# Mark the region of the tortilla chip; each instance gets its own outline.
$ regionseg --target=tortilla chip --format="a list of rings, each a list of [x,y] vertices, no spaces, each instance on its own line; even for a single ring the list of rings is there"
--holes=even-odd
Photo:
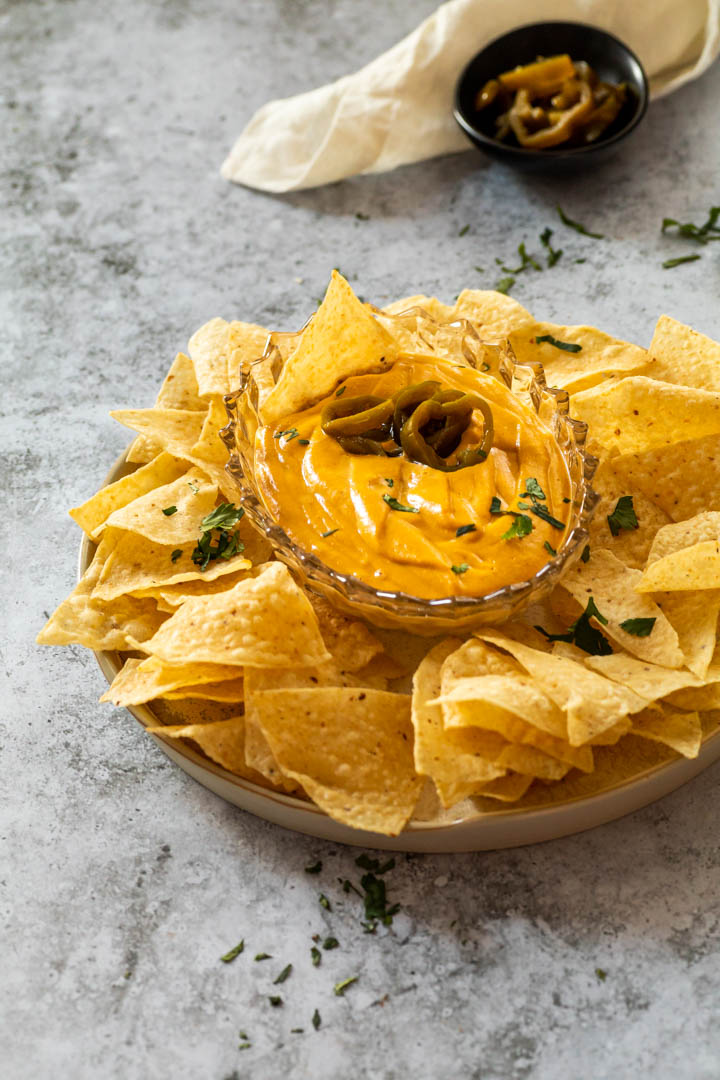
[[[188,348],[193,364],[201,397],[228,394],[239,385],[239,369],[262,356],[269,332],[261,326],[237,321],[229,323],[220,318],[214,318],[204,325],[191,337]]]
[[[225,592],[234,587],[240,581],[253,574],[256,568],[250,567],[209,580],[204,575],[192,580],[183,581],[176,584],[134,591],[133,595],[153,598],[161,606],[172,613],[190,597],[195,596],[209,595],[221,592]]]
[[[646,707],[646,701],[632,691],[600,676],[573,660],[553,654],[548,654],[520,643],[497,631],[487,631],[475,635],[510,652],[538,682],[553,701],[566,712],[568,725],[568,740],[571,746],[581,746],[606,731],[625,716],[640,711]]]
[[[211,759],[229,771],[264,787],[268,786],[266,779],[246,764],[244,754],[245,724],[243,716],[239,716],[226,720],[220,720],[215,723],[150,727],[146,729],[148,733],[164,738],[175,739],[190,739]]]
[[[717,641],[717,627],[720,610],[720,590],[704,590],[697,592],[687,592],[683,591],[654,593],[653,598],[677,633],[680,647],[685,657],[686,666],[698,677],[704,678],[712,661]]]
[[[613,383],[605,383],[574,395],[572,402],[572,416],[589,424],[589,448],[593,453],[597,449],[604,455],[613,450],[620,454],[637,453],[699,437],[720,433],[720,393],[679,386],[642,376],[632,376]]]
[[[176,479],[186,471],[186,464],[169,454],[161,452],[159,456],[143,467],[132,472],[104,488],[78,507],[71,509],[68,513],[91,539],[96,539],[101,532],[107,519],[113,512],[126,506],[141,496]]]
[[[438,322],[452,321],[455,315],[455,308],[445,304],[434,297],[430,297],[423,294],[415,294],[393,302],[382,309],[385,313],[392,315],[399,315],[411,309],[419,307],[434,320]]]
[[[111,411],[110,415],[121,424],[151,438],[160,446],[171,453],[186,460],[200,437],[205,418],[204,413],[193,411],[162,408],[118,410]]]
[[[328,600],[313,593],[308,593],[308,598],[318,618],[324,642],[336,665],[344,671],[353,672],[365,667],[377,656],[383,652],[383,645],[364,624],[345,615],[336,609]]]
[[[316,616],[304,593],[295,583],[286,566],[279,562],[267,563],[258,576],[241,581],[230,591],[208,596],[189,598],[168,621],[164,633],[159,633],[143,647],[146,651],[169,663],[191,662],[232,664],[274,668],[315,666],[331,658],[322,640]]]
[[[226,665],[212,664],[203,665],[193,664],[170,665],[161,663],[153,657],[142,659],[128,659],[100,700],[119,706],[127,706],[145,703],[159,697],[171,697],[175,691],[182,689],[181,697],[204,697],[203,693],[195,693],[205,685],[226,684],[229,679],[239,684],[240,695],[229,700],[242,700],[242,680],[238,678],[237,668]]]
[[[659,559],[648,565],[636,587],[639,592],[643,593],[664,591],[668,592],[694,590],[716,590],[720,588],[720,540],[709,540],[697,544]]]
[[[168,616],[158,611],[154,601],[123,596],[111,602],[97,601],[92,594],[114,542],[114,537],[107,533],[101,541],[92,562],[74,590],[58,607],[36,638],[38,644],[53,645],[79,644],[94,650],[117,650],[135,647],[136,642],[143,642],[153,636]]]
[[[608,375],[623,374],[643,368],[648,360],[644,349],[620,340],[592,327],[584,326],[562,326],[549,323],[532,322],[510,333],[509,341],[519,363],[538,362],[542,363],[548,385],[561,388],[575,394],[604,380]],[[539,342],[537,338],[549,336],[564,343],[580,345],[580,352],[563,351],[549,342]]]
[[[682,712],[665,707],[662,711],[656,710],[648,710],[634,717],[631,731],[633,735],[669,746],[678,753],[687,758],[697,758],[702,740],[702,728],[698,712]]]
[[[477,799],[488,798],[509,803],[515,802],[524,796],[533,781],[533,776],[516,773],[509,773],[505,776],[500,777],[485,784],[477,793]]]
[[[165,378],[156,399],[155,405],[159,408],[188,410],[205,412],[207,405],[199,396],[196,377],[191,359],[183,353],[178,353]],[[162,445],[148,436],[139,435],[133,442],[126,456],[126,460],[131,463],[144,463],[150,461],[162,452]]]
[[[709,435],[702,438],[693,439],[641,453],[623,455],[613,460],[613,468],[628,491],[639,491],[664,511],[674,521],[679,522],[705,511],[720,511],[720,435]]]
[[[622,653],[617,654],[585,657],[584,664],[600,674],[630,689],[648,702],[655,701],[685,687],[698,685],[699,680],[692,672],[667,668],[635,658]]]
[[[110,601],[125,594],[157,589],[182,582],[201,579],[209,582],[218,577],[251,567],[251,561],[242,553],[227,560],[218,559],[210,563],[204,573],[192,560],[194,541],[186,543],[181,550],[173,545],[160,545],[137,534],[109,528],[103,536],[111,534],[114,545],[102,569],[93,593],[93,598],[99,601]],[[178,549],[183,553],[173,561],[173,555]]]
[[[172,481],[152,490],[114,511],[106,521],[106,526],[135,533],[155,543],[176,546],[183,543],[192,543],[193,548],[201,533],[200,524],[203,519],[215,506],[218,489],[197,469],[191,469]],[[163,512],[174,507],[175,511],[169,514]]]
[[[607,548],[625,565],[637,569],[644,568],[654,537],[658,530],[670,522],[668,515],[630,484],[616,469],[618,457],[600,464],[593,480],[593,487],[601,497],[589,526],[589,542],[591,551],[597,548]],[[620,498],[628,495],[632,496],[634,509],[639,523],[637,529],[621,529],[617,536],[613,536],[607,519],[614,511]]]
[[[479,290],[465,289],[459,295],[453,310],[453,318],[465,318],[474,326],[481,339],[493,342],[505,341],[512,332],[534,321],[529,312],[512,297],[490,290]]]
[[[443,664],[459,645],[458,639],[448,639],[433,647],[417,668],[413,679],[412,720],[415,731],[414,752],[415,767],[418,773],[432,778],[443,806],[448,807],[479,790],[490,781],[503,776],[506,770],[474,751],[473,734],[466,741],[455,739],[445,732],[441,706],[429,703],[437,698],[441,690],[441,671]]]
[[[353,827],[397,836],[410,818],[419,794],[421,782],[413,767],[413,735],[410,720],[410,697],[386,692],[346,688],[323,688],[319,689],[269,690],[254,695],[254,714],[284,774],[300,783],[317,805],[335,820]]]
[[[639,595],[635,590],[642,577],[640,570],[628,568],[608,550],[592,548],[588,562],[578,562],[563,576],[562,585],[572,595],[579,606],[580,611],[584,611],[591,595],[600,613],[607,619],[607,624],[602,624],[595,618],[593,622],[603,633],[618,643],[628,652],[644,660],[670,668],[682,667],[685,659],[680,647],[677,633],[656,603],[647,596]],[[642,637],[628,633],[621,627],[628,619],[655,619],[650,635]]]
[[[711,391],[720,391],[720,344],[664,314],[658,320],[648,352],[649,366],[646,374],[655,379]]]
[[[261,406],[263,424],[270,424],[330,394],[340,381],[354,375],[383,371],[390,367],[397,357],[397,348],[392,338],[370,313],[367,307],[359,301],[346,281],[337,271],[333,271],[331,281],[323,301],[303,333],[298,346],[285,363],[276,386]]]
[[[228,450],[219,435],[220,430],[228,424],[228,417],[222,397],[213,396],[198,440],[191,450],[193,460],[207,462],[223,468],[228,460]]]
[[[720,708],[720,682],[711,682],[706,685],[679,690],[666,696],[665,700],[671,705],[690,712],[697,710],[701,711],[714,710]]]

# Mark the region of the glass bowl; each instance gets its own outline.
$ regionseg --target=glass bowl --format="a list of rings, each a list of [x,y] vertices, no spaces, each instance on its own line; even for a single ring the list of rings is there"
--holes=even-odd
[[[568,392],[547,387],[541,363],[518,363],[508,343],[500,345],[483,342],[470,322],[460,319],[445,323],[434,320],[419,306],[392,316],[374,307],[373,315],[397,339],[401,353],[421,354],[468,365],[498,378],[524,403],[532,409],[554,437],[565,459],[571,482],[570,529],[559,552],[531,578],[477,597],[420,598],[398,591],[379,590],[353,576],[340,573],[294,542],[264,506],[254,473],[255,434],[260,426],[259,405],[274,387],[285,362],[303,333],[270,333],[263,355],[240,374],[240,388],[224,398],[230,422],[220,433],[230,453],[227,469],[250,522],[270,540],[276,557],[287,564],[301,584],[328,599],[337,609],[383,627],[401,629],[420,635],[450,634],[505,622],[556,587],[565,570],[578,559],[588,540],[587,527],[598,499],[590,484],[598,461],[585,451],[587,425],[570,418]]]

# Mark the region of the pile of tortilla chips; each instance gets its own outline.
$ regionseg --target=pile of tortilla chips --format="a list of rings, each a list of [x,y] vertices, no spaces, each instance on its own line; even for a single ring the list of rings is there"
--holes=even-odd
[[[452,308],[424,295],[403,299],[387,308],[388,315],[419,305],[436,321],[467,319],[491,346],[508,341],[520,361],[542,361],[548,382],[571,393],[571,413],[590,425],[589,449],[601,459],[594,485],[601,496],[585,554],[547,601],[502,627],[439,642],[371,628],[302,589],[242,515],[218,433],[227,421],[222,396],[237,388],[239,373],[262,354],[268,332],[256,325],[214,319],[198,331],[174,361],[153,408],[118,411],[113,416],[135,432],[126,474],[70,513],[97,548],[80,584],[55,612],[37,639],[44,644],[77,644],[122,654],[122,667],[102,699],[122,707],[148,703],[158,722],[148,729],[192,744],[225,769],[268,788],[310,799],[332,818],[355,827],[395,836],[411,820],[456,819],[506,806],[534,807],[602,791],[679,755],[693,758],[720,718],[720,668],[717,627],[720,606],[720,346],[666,316],[660,319],[648,352],[591,328],[538,323],[515,300],[497,293],[466,290]],[[322,305],[261,404],[271,421],[324,395],[349,374],[383,369],[406,344],[335,273]]]

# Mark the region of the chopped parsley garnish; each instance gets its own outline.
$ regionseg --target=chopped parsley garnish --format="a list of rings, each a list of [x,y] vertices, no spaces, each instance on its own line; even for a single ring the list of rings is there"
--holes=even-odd
[[[401,503],[395,498],[384,493],[383,499],[392,510],[409,513],[419,513],[418,508],[407,506]]]
[[[306,439],[298,439],[298,445],[306,446],[310,444],[310,440]]]
[[[363,896],[362,892],[358,889],[347,879],[338,879],[342,884],[343,892],[347,894],[352,891],[362,898]]]
[[[515,278],[511,276],[507,276],[500,279],[495,286],[495,291],[502,294],[507,295],[516,282]]]
[[[332,535],[338,531],[340,531],[339,527],[336,527],[325,532],[321,534],[321,538],[327,538]]]
[[[600,968],[595,968],[595,974],[598,979],[603,982],[607,979],[607,972]]]
[[[339,943],[337,939],[331,936],[326,938],[323,942],[322,946],[324,950],[332,950],[339,947]]]
[[[590,596],[585,610],[571,626],[565,634],[550,634],[540,626],[535,627],[550,641],[561,641],[573,644],[590,655],[610,655],[613,651],[607,639],[598,628],[589,623],[592,616],[603,625],[607,625],[608,620],[598,611],[592,596]]]
[[[502,535],[502,539],[508,540],[516,538],[521,538],[530,534],[533,528],[532,522],[529,516],[521,513],[513,515],[513,521],[509,529]]]
[[[518,247],[518,254],[521,259],[520,265],[516,267],[510,267],[500,264],[503,271],[508,274],[513,275],[526,271],[530,267],[538,271],[542,271],[543,267],[539,264],[535,258],[526,251],[525,243],[523,242]]]
[[[170,516],[174,515],[177,511],[177,506],[173,505],[162,509],[162,513],[166,516]]]
[[[566,342],[555,338],[549,334],[537,336],[535,340],[539,344],[545,342],[560,350],[572,353],[580,352],[582,348],[580,344]]]
[[[283,969],[273,982],[273,986],[274,985],[282,984],[288,978],[291,973],[293,969],[292,962]]]
[[[557,556],[557,551],[550,544],[547,540],[544,543],[544,547],[547,552],[552,556]]]
[[[648,637],[652,631],[657,619],[653,617],[641,618],[631,618],[620,623],[620,628],[629,634],[638,637]]]
[[[583,563],[587,563],[590,557],[590,549],[589,545],[586,545],[581,554],[580,558]]]
[[[639,523],[633,505],[633,496],[628,495],[620,497],[613,512],[607,516],[608,524],[611,532],[614,537],[618,536],[621,530],[627,530],[639,528]]]
[[[194,494],[197,494],[199,491],[199,487],[189,480],[187,483],[189,487],[190,487]]]
[[[559,260],[563,253],[563,249],[553,249],[550,241],[554,231],[547,226],[540,235],[540,242],[545,247],[547,254],[547,264],[549,268],[555,265]]]
[[[567,497],[563,497],[563,503],[568,504],[571,502],[571,499]]]
[[[720,240],[720,226],[718,222],[720,215],[720,206],[714,206],[710,208],[707,221],[702,226],[697,226],[693,223],[683,223],[671,218],[663,218],[662,232],[665,233],[672,229],[677,230],[676,235],[704,244],[712,240]]]
[[[245,1041],[245,1042],[239,1044],[237,1049],[241,1051],[251,1049],[252,1045],[249,1041]]]
[[[226,529],[220,529],[216,543],[213,547],[211,531],[205,532],[198,542],[191,555],[192,560],[203,572],[207,567],[209,562],[221,558],[227,560],[240,553],[244,550],[244,544],[237,533],[230,534]]]
[[[244,939],[239,942],[239,943],[220,958],[223,963],[229,963],[231,962],[244,951]]]
[[[362,212],[356,212],[355,217],[358,220],[362,221],[366,221],[370,220],[370,215],[366,214]]]
[[[386,478],[388,477],[384,478],[386,484],[391,488],[394,486],[394,479],[392,478]]]
[[[574,261],[575,264],[583,264],[588,260],[585,258],[576,258]]]
[[[313,966],[319,966],[321,961],[321,952],[314,946],[310,949],[312,961]]]
[[[691,255],[677,257],[666,260],[661,264],[663,269],[669,269],[674,268],[682,264],[693,262],[698,260],[702,257],[696,253]]]
[[[317,874],[321,872],[323,865],[322,860],[315,861],[316,862],[305,867],[305,872],[309,874]]]
[[[273,995],[269,997],[270,1004],[274,1007],[278,1007],[283,1004],[283,1000],[281,996]]]
[[[525,483],[526,490],[522,494],[535,498],[545,500],[546,496],[542,488],[536,478],[528,477]]]
[[[585,236],[597,239],[603,239],[605,234],[600,234],[590,231],[582,224],[568,217],[558,204],[556,208],[561,221],[566,225]]]
[[[378,860],[371,857],[364,853],[356,858],[355,862],[358,867],[381,875],[395,868],[395,860],[393,856],[383,864]]]
[[[470,224],[465,224],[459,231],[458,236],[461,237],[465,236],[468,232],[470,228]]]
[[[452,572],[458,575],[464,574],[469,568],[469,564],[463,563],[458,565],[454,564],[451,567]]]
[[[358,980],[359,976],[353,976],[335,984],[334,989],[334,994],[337,996],[344,996],[345,990],[351,985]]]
[[[336,399],[340,397],[346,392],[347,386],[341,386],[337,391],[335,395]]]
[[[313,1014],[312,1020],[312,1024],[315,1030],[319,1029],[321,1025],[321,1017],[317,1008],[316,1008]]]
[[[292,1028],[294,1029],[290,1029],[290,1033],[304,1033],[304,1029],[302,1028]]]
[[[255,955],[254,960],[257,961],[262,961],[267,960],[272,958],[272,954],[263,953],[259,953]]]
[[[328,911],[332,910],[330,903],[327,897],[323,893],[319,893],[318,901],[321,907]]]
[[[532,508],[530,506],[531,512],[555,528],[561,530],[565,528],[565,524],[550,514],[546,507],[533,502]]]
[[[484,268],[480,266],[475,266],[474,268],[476,272],[482,273],[484,272]]]
[[[491,500],[489,513],[494,514],[501,514],[505,512],[502,508],[500,499],[495,495]]]
[[[481,365],[481,369],[484,373],[491,370],[490,364],[484,361]]]
[[[171,554],[171,560],[174,564],[183,554],[183,549],[175,549]]]
[[[228,529],[238,523],[244,515],[244,509],[231,503],[223,503],[212,511],[202,519],[200,526],[202,532],[208,532],[214,529]]]
[[[385,882],[380,878],[376,877],[374,873],[368,872],[361,879],[360,883],[365,894],[363,898],[366,918],[374,930],[376,921],[380,921],[387,926],[391,925],[393,917],[400,909],[399,903],[388,908]]]
[[[464,535],[468,534],[476,530],[476,525],[472,523],[468,523],[457,528],[456,533],[456,537],[460,537]]]

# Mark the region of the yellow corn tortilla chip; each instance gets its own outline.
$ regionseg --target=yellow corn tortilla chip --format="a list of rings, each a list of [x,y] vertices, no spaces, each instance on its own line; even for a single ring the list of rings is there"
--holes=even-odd
[[[686,666],[698,677],[704,678],[712,661],[717,639],[718,616],[720,612],[720,590],[703,590],[698,592],[686,591],[653,593],[653,598],[677,633],[680,647],[685,657]]]
[[[655,379],[711,391],[720,391],[720,344],[667,315],[663,315],[658,320],[648,352],[649,366],[646,374]]]
[[[158,611],[153,600],[123,596],[109,603],[95,600],[92,594],[115,539],[109,535],[103,537],[90,565],[74,590],[60,605],[37,636],[37,644],[54,645],[79,644],[93,650],[115,650],[135,647],[136,642],[143,642],[152,637],[168,616]]]
[[[151,597],[161,606],[172,613],[184,603],[191,596],[209,595],[220,592],[224,592],[234,587],[237,583],[255,572],[255,567],[250,567],[209,580],[204,575],[192,580],[183,581],[174,585],[162,586],[134,591],[133,596]]]
[[[395,301],[381,309],[386,313],[392,315],[398,315],[411,309],[419,307],[437,322],[451,321],[454,316],[454,307],[445,304],[436,298],[421,294],[415,294]]]
[[[157,635],[144,645],[146,651],[169,663],[191,662],[232,664],[273,668],[316,666],[330,659],[322,639],[316,616],[306,596],[296,584],[284,563],[274,562],[266,565],[258,576],[241,581],[228,592],[188,599],[168,621],[166,632]]]
[[[145,494],[176,479],[186,471],[186,464],[168,453],[162,453],[147,465],[132,472],[104,488],[78,507],[71,509],[68,513],[91,539],[96,539],[101,532],[108,517],[115,511],[120,509]]]
[[[647,562],[649,566],[662,558],[693,546],[701,542],[715,540],[720,540],[720,512],[706,511],[698,514],[690,519],[665,526],[656,533],[649,553]]]
[[[550,698],[567,713],[568,741],[571,746],[581,746],[606,731],[625,716],[643,710],[647,701],[629,689],[600,676],[575,661],[558,655],[545,653],[516,641],[497,631],[489,631],[475,634],[482,639],[510,652],[539,683]]]
[[[201,397],[227,394],[239,386],[239,370],[262,355],[268,336],[268,331],[261,326],[237,321],[229,323],[220,318],[214,318],[200,328],[191,338],[188,347],[193,364]]]
[[[483,805],[478,800],[488,798],[503,802],[512,803],[523,797],[533,782],[533,776],[516,773],[509,773],[505,776],[501,777],[487,783],[479,790],[475,799],[477,806]]]
[[[410,721],[410,697],[381,691],[346,688],[265,690],[254,696],[254,714],[283,773],[301,784],[316,804],[335,820],[354,827],[396,836],[411,817],[422,784],[413,766],[413,733]]]
[[[174,691],[170,691],[162,696],[167,700],[174,701],[178,700],[193,699],[232,704],[238,704],[243,701],[244,693],[244,685],[242,677],[214,683],[204,683],[193,686],[182,687]]]
[[[347,672],[353,672],[365,667],[377,656],[383,652],[383,645],[364,624],[345,615],[336,609],[328,600],[310,592],[308,598],[318,618],[323,639],[337,667]]]
[[[591,596],[600,612],[607,620],[607,624],[600,624],[599,620],[593,618],[593,623],[628,652],[644,660],[670,668],[682,667],[685,659],[680,647],[677,633],[656,603],[648,597],[638,594],[635,590],[642,577],[641,571],[627,567],[608,550],[592,548],[589,561],[576,563],[563,578],[562,585],[573,597],[579,606],[578,614],[585,609]],[[624,630],[621,624],[632,619],[655,619],[651,632],[645,637],[636,636]]]
[[[607,678],[624,685],[649,702],[655,701],[685,687],[699,685],[700,679],[690,671],[666,668],[623,653],[616,653],[611,655],[587,656],[584,660],[585,665]]]
[[[222,397],[213,396],[198,440],[191,451],[193,459],[210,463],[223,469],[228,459],[228,450],[219,435],[220,430],[227,425],[229,421]]]
[[[237,668],[227,665],[209,664],[205,665],[193,664],[170,665],[161,663],[153,657],[142,659],[128,659],[116,676],[109,688],[100,698],[100,702],[110,702],[118,707],[141,704],[162,696],[168,697],[176,690],[189,688],[197,691],[205,684],[212,685],[229,681],[239,681]],[[181,697],[204,696],[186,692]],[[242,691],[240,697],[232,700],[242,700]]]
[[[605,383],[573,395],[572,416],[589,424],[589,449],[594,452],[596,447],[604,454],[612,450],[620,454],[635,453],[704,436],[720,433],[720,393],[679,386],[642,376],[632,376],[613,383]]]
[[[102,568],[93,593],[93,599],[100,601],[110,601],[125,594],[157,589],[183,582],[201,579],[211,581],[218,577],[251,567],[251,561],[242,553],[226,560],[218,559],[210,563],[204,572],[191,560],[195,544],[192,540],[180,549],[170,545],[160,545],[137,534],[119,530],[107,529],[103,536],[110,535],[114,544]],[[178,549],[183,553],[173,561],[173,555]]]
[[[414,749],[415,768],[419,774],[430,777],[434,781],[442,806],[449,807],[479,790],[490,781],[503,776],[506,770],[474,751],[473,732],[468,740],[456,739],[445,731],[441,706],[429,703],[438,697],[441,689],[441,669],[448,656],[458,648],[459,639],[449,639],[434,646],[418,666],[413,679],[412,719],[415,732]]]
[[[668,694],[664,701],[675,707],[691,712],[696,710],[703,711],[714,710],[720,708],[720,682],[711,682],[706,685],[684,689]]]
[[[643,368],[647,361],[646,351],[640,347],[620,340],[592,327],[584,326],[562,326],[549,323],[532,322],[510,333],[509,341],[519,363],[542,362],[548,385],[565,389],[574,394],[597,384],[610,375],[623,374]],[[538,338],[549,336],[566,344],[580,345],[580,352],[571,352],[561,350],[547,341],[539,342]]]
[[[674,521],[679,522],[692,517],[705,510],[720,511],[720,435],[710,435],[654,449],[643,453],[625,454],[613,460],[613,469],[628,491],[640,491],[667,514]]]
[[[170,725],[147,728],[148,733],[171,739],[190,739],[201,749],[204,754],[230,772],[265,787],[269,786],[266,779],[246,764],[244,754],[245,724],[242,715],[225,720],[221,720],[211,723],[180,725]]]
[[[174,546],[192,542],[193,548],[201,533],[200,524],[203,519],[215,506],[217,495],[217,487],[209,481],[201,471],[195,468],[184,473],[179,477],[140,496],[132,502],[114,511],[107,519],[105,526],[138,534],[155,543]],[[163,512],[174,508],[174,512],[167,514]]]
[[[245,759],[248,766],[256,771],[274,786],[290,794],[303,791],[302,787],[295,781],[283,775],[267,740],[261,728],[252,715],[248,713],[246,707],[245,720],[245,742],[244,747]]]
[[[121,424],[151,438],[160,446],[171,453],[188,460],[188,456],[200,437],[205,419],[204,413],[194,411],[163,408],[115,410],[109,414]]]
[[[616,470],[616,464],[619,459],[615,458],[610,461],[601,463],[593,479],[593,486],[600,498],[589,527],[589,542],[591,551],[595,548],[607,548],[622,562],[635,569],[644,568],[654,537],[658,530],[670,522],[668,515],[630,484]],[[607,519],[614,511],[620,498],[628,495],[633,497],[633,505],[638,521],[638,528],[620,530],[617,536],[613,536]]]
[[[493,342],[505,341],[512,332],[534,321],[529,312],[511,297],[492,290],[479,290],[465,289],[460,294],[454,306],[452,318],[466,318],[475,328],[481,339]]]
[[[207,405],[199,396],[196,377],[191,359],[183,353],[178,353],[164,380],[156,399],[155,405],[159,408],[189,410],[205,412]],[[144,463],[150,461],[163,451],[161,444],[149,437],[140,435],[133,441],[125,459],[131,463]]]
[[[302,335],[299,345],[286,361],[275,388],[261,406],[263,424],[270,424],[326,396],[344,379],[354,375],[386,370],[397,357],[397,347],[389,334],[373,317],[367,307],[359,301],[346,281],[337,271],[333,271],[331,281],[323,301]]]
[[[564,738],[554,737],[534,724],[535,714],[529,710],[527,721],[515,712],[522,698],[530,708],[534,703],[540,712],[544,705],[542,692],[537,691],[534,695],[529,680],[524,692],[517,680],[492,675],[466,678],[457,681],[451,691],[430,703],[441,705],[445,730],[479,728],[498,733],[511,744],[532,747],[558,760],[588,772],[593,770],[593,756],[589,747],[571,747]],[[548,702],[560,715],[564,729],[565,725],[563,714],[552,702]],[[513,711],[503,704],[514,700]]]
[[[646,569],[636,587],[638,592],[645,593],[697,590],[716,590],[720,588],[720,540],[709,540],[694,545],[652,562]]]
[[[686,758],[697,758],[702,740],[702,728],[698,712],[682,712],[665,707],[662,711],[656,710],[648,710],[634,717],[631,731],[633,735],[666,745]]]

